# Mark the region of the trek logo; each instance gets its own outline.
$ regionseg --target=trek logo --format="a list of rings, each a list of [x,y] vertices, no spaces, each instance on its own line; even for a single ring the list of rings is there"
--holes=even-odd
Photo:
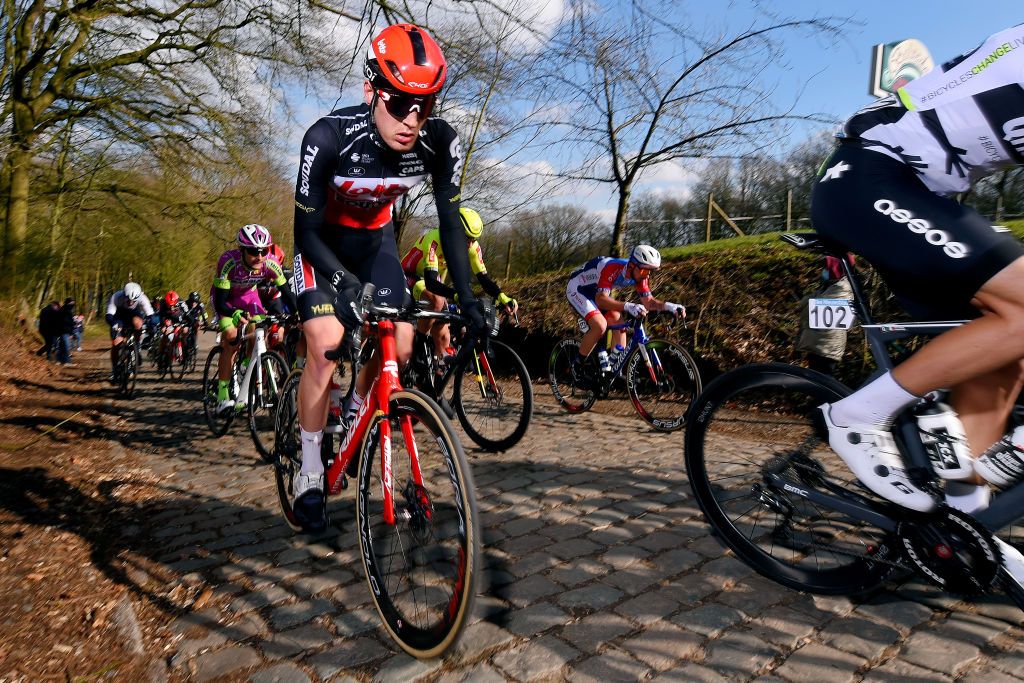
[[[370,180],[357,180],[347,179],[337,187],[337,191],[343,198],[351,200],[372,200],[393,199],[401,196],[407,192],[411,186],[398,182],[380,183]],[[391,179],[384,179],[385,182]]]
[[[952,258],[958,259],[966,257],[969,253],[969,248],[965,244],[950,240],[950,236],[947,232],[933,228],[929,221],[917,218],[908,210],[899,208],[891,199],[880,199],[874,203],[874,209],[880,213],[889,217],[898,224],[906,224],[909,230],[914,233],[923,235],[927,242],[935,246],[941,246],[945,254]]]
[[[320,148],[307,145],[306,154],[303,158],[303,163],[301,167],[301,180],[300,193],[304,196],[308,197],[309,189],[309,175],[311,170],[311,166]]]
[[[1019,117],[1008,121],[1003,125],[1004,139],[1012,145],[1019,153],[1024,154],[1024,117]]]

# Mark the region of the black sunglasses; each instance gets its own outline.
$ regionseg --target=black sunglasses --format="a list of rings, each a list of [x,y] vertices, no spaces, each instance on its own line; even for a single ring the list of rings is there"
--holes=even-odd
[[[413,111],[417,112],[419,120],[424,120],[429,117],[436,100],[436,95],[418,96],[378,89],[376,92],[378,97],[383,101],[389,114],[399,120],[403,120]]]
[[[266,256],[269,252],[269,248],[258,248],[244,247],[243,249],[246,254],[253,256]]]

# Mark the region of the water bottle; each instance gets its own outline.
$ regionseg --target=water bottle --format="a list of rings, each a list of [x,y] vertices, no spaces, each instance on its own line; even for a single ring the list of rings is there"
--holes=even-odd
[[[598,362],[601,372],[606,373],[611,372],[612,368],[607,351],[602,349],[598,353]]]
[[[611,365],[614,367],[618,362],[625,350],[623,346],[617,343],[609,356]]]
[[[1016,427],[984,452],[974,463],[974,470],[981,477],[992,484],[1001,487],[1009,487],[1024,478],[1024,425]]]
[[[329,400],[328,425],[325,431],[332,433],[337,431],[341,423],[341,415],[344,393],[340,385],[335,382],[332,377],[329,386]]]
[[[947,404],[936,401],[926,401],[914,409],[924,448],[937,475],[944,479],[957,480],[969,478],[973,473],[974,469],[963,426],[955,411]]]

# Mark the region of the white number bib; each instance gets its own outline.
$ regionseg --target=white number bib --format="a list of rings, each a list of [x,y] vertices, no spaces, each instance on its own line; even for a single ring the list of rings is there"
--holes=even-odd
[[[833,299],[813,298],[809,300],[808,317],[808,324],[811,329],[849,329],[854,325],[855,315],[850,301],[846,299]]]

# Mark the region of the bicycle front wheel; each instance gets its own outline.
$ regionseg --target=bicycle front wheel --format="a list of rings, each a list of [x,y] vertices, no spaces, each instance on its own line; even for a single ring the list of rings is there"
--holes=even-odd
[[[275,411],[280,392],[288,375],[288,366],[278,352],[269,351],[260,355],[259,361],[261,373],[259,377],[254,373],[250,380],[247,407],[249,431],[257,450],[266,462],[272,462],[272,452],[275,429]]]
[[[833,509],[821,506],[798,494],[808,487],[840,497],[860,488],[856,479],[816,428],[813,420],[819,404],[836,401],[849,393],[849,389],[832,378],[804,368],[780,364],[746,365],[715,379],[694,404],[693,419],[687,430],[685,456],[687,473],[696,498],[710,525],[739,558],[763,575],[789,588],[824,594],[857,595],[878,586],[895,567],[885,531]],[[787,482],[780,487],[777,477]]]
[[[127,398],[132,398],[136,387],[138,367],[138,353],[132,348],[124,348],[121,350],[120,363],[120,369],[121,393]]]
[[[175,338],[172,348],[172,353],[173,363],[171,370],[173,378],[177,381],[182,381],[186,373],[188,365],[184,343],[180,340]]]
[[[558,343],[553,350],[549,359],[549,381],[552,392],[559,404],[570,413],[580,413],[589,410],[595,402],[597,397],[595,392],[591,388],[579,386],[573,376],[571,368],[572,362],[579,352],[579,341],[574,339],[565,339]]]
[[[213,434],[218,437],[223,436],[228,430],[234,418],[235,412],[232,408],[217,413],[218,397],[218,370],[219,360],[223,349],[219,346],[215,346],[210,352],[206,361],[203,378],[203,401],[204,415],[207,423]]]
[[[648,359],[646,362],[641,348],[636,348],[627,360],[625,374],[628,393],[636,412],[655,429],[668,432],[678,430],[686,424],[687,414],[694,401],[701,391],[701,378],[695,361],[686,349],[672,342],[661,340],[650,340],[645,346]]]
[[[533,396],[530,378],[524,363],[512,349],[502,342],[489,340],[486,353],[475,352],[466,363],[456,369],[454,377],[454,406],[460,422],[469,437],[483,449],[494,452],[507,450],[520,441],[527,430],[532,414]]]
[[[406,652],[419,659],[442,655],[457,640],[470,614],[475,593],[479,535],[473,483],[470,470],[452,425],[433,401],[419,391],[407,390],[392,393],[388,416],[375,415],[361,446],[356,512],[362,558],[373,600],[387,632]],[[391,473],[381,463],[381,431],[386,419],[392,434],[390,446]],[[386,485],[393,495],[394,524],[385,521],[385,505],[382,493]]]

